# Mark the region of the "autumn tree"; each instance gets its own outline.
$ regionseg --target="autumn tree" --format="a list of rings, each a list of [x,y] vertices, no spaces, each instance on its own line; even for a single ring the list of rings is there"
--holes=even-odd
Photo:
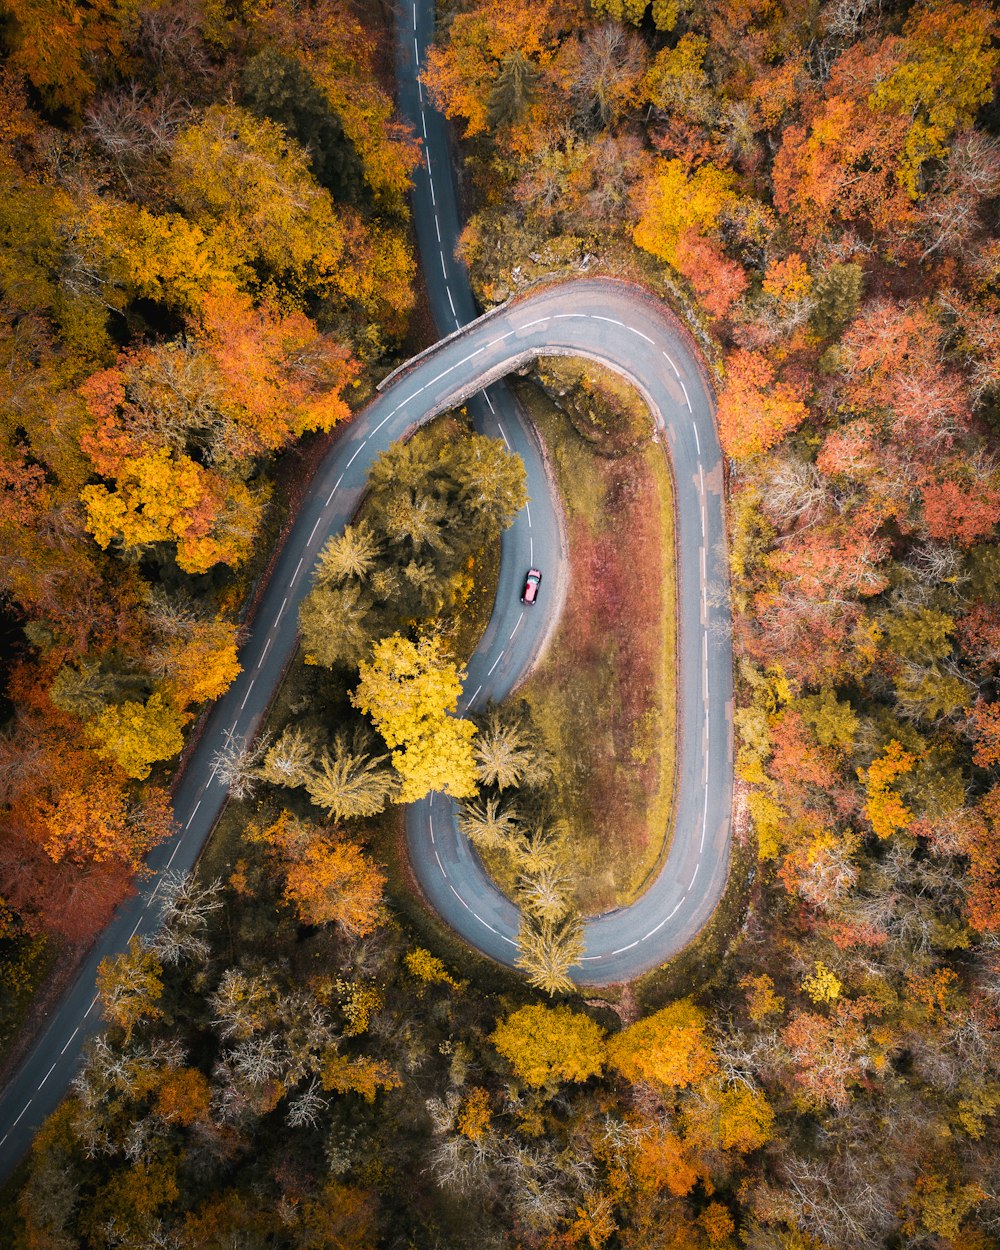
[[[762,354],[739,350],[727,359],[726,385],[720,397],[717,417],[723,445],[728,454],[739,460],[767,451],[806,419],[808,412],[800,389],[793,384],[776,380],[775,368]]]
[[[601,1073],[604,1063],[604,1030],[589,1017],[563,1006],[551,1007],[535,1005],[520,1008],[499,1023],[490,1039],[495,1048],[510,1064],[518,1078],[535,1087],[553,1089],[564,1081],[581,1082]]]
[[[706,1020],[703,1012],[688,1000],[681,1000],[626,1028],[608,1041],[608,1063],[630,1081],[642,1081],[672,1089],[696,1084],[716,1070],[717,1062],[705,1029]]]
[[[455,711],[464,675],[447,656],[441,639],[425,637],[415,644],[397,634],[375,645],[372,660],[360,664],[360,682],[351,697],[353,705],[368,715],[392,752],[392,763],[401,779],[400,802],[411,802],[436,789],[460,798],[476,793],[472,741],[476,731],[472,722],[449,715]]]

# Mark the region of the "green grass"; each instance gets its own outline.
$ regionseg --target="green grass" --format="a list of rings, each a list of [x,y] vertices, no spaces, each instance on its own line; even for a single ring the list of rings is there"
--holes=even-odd
[[[676,628],[673,491],[670,469],[661,447],[649,440],[631,454],[611,458],[597,454],[541,390],[522,382],[517,391],[544,439],[565,505],[570,548],[571,584],[564,618],[545,660],[521,691],[557,762],[557,781],[561,810],[569,825],[575,893],[582,911],[591,914],[630,903],[640,894],[668,848],[672,823],[676,721]]]

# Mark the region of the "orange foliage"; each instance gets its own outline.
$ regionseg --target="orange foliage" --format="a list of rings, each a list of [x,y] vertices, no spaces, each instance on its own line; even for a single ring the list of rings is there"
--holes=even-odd
[[[285,874],[284,896],[303,922],[309,924],[336,923],[351,936],[363,936],[373,931],[379,922],[385,876],[354,843],[295,820],[283,812],[278,821],[260,833],[259,838],[270,846]]]
[[[607,1041],[608,1062],[632,1082],[643,1081],[673,1089],[681,1088],[698,1082],[715,1071],[716,1059],[704,1028],[705,1020],[703,1013],[688,1000],[681,1000],[639,1021]]]
[[[756,456],[773,446],[805,420],[808,413],[800,388],[784,382],[776,381],[774,367],[762,354],[738,349],[727,358],[725,387],[720,397],[717,415],[722,443],[727,454],[738,459]]]
[[[664,1189],[678,1197],[688,1194],[705,1174],[705,1170],[696,1152],[686,1145],[676,1133],[664,1128],[654,1128],[648,1134],[643,1136],[637,1147],[633,1168],[636,1184],[652,1192]]]
[[[186,1126],[199,1121],[206,1121],[209,1117],[211,1088],[209,1082],[201,1072],[193,1068],[179,1068],[168,1072],[159,1086],[156,1102],[156,1112],[165,1120]]]

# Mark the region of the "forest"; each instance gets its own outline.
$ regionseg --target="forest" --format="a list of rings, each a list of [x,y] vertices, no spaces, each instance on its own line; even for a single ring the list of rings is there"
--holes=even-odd
[[[104,1023],[71,1090],[0,1197],[0,1243],[19,1250],[461,1250],[897,1250],[988,1250],[1000,1243],[1000,338],[1000,19],[983,0],[451,0],[439,6],[423,91],[453,124],[466,222],[459,249],[484,309],[548,279],[598,272],[639,284],[674,310],[706,357],[725,451],[736,659],[737,840],[728,899],[687,956],[633,984],[577,995],[565,974],[580,950],[552,759],[531,708],[516,698],[473,718],[455,717],[465,661],[490,612],[500,533],[526,499],[521,463],[452,412],[378,460],[361,515],[324,549],[301,619],[302,647],[255,751],[224,761],[233,798],[195,876],[167,882],[161,931],[101,965]],[[406,198],[421,146],[394,109],[392,7],[341,0],[0,0],[0,649],[0,1039],[9,1063],[35,1012],[141,878],[144,854],[171,833],[170,784],[209,704],[231,685],[254,596],[316,456],[394,365],[431,341]],[[523,908],[523,977],[465,951],[414,899],[401,848],[400,806],[435,789],[463,801],[463,828]],[[597,381],[594,402],[615,418],[616,394]]]

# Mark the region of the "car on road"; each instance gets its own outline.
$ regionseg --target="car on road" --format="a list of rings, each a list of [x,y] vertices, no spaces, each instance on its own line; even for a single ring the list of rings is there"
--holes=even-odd
[[[542,578],[541,572],[538,569],[532,568],[527,573],[524,586],[521,597],[521,602],[529,605],[536,603],[539,588]]]

